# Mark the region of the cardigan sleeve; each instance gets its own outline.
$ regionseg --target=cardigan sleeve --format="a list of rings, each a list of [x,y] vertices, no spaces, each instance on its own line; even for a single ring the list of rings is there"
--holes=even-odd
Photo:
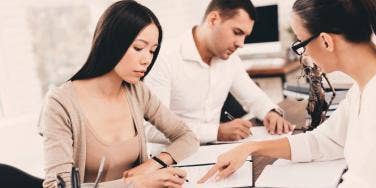
[[[166,152],[170,154],[175,161],[178,162],[182,160],[192,154],[198,149],[199,145],[199,141],[195,134],[187,127],[185,123],[181,120],[172,112],[160,102],[158,98],[150,92],[150,91],[146,86],[141,83],[141,87],[143,95],[143,105],[144,109],[145,117],[150,122],[170,140],[171,144],[166,148]]]
[[[59,101],[57,97],[53,95],[53,92],[49,92],[46,97],[42,110],[40,114],[38,128],[39,128],[39,132],[43,138],[44,162],[45,179],[43,183],[43,187],[56,187],[56,175],[59,174],[63,179],[68,187],[70,187],[70,174],[72,166],[74,162],[73,157],[73,136],[71,126],[71,122],[67,110],[63,104]]]

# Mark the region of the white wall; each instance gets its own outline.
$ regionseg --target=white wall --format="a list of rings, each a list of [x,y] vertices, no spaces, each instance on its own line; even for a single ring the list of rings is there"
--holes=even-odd
[[[93,33],[97,20],[102,13],[114,0],[14,0],[10,1],[0,1],[0,48],[0,117],[15,117],[29,113],[38,113],[46,87],[52,84],[57,85],[65,80],[79,68],[86,58],[90,45]],[[138,0],[143,4],[150,8],[159,18],[163,28],[165,39],[176,37],[201,21],[209,0]],[[288,25],[287,20],[289,9],[293,0],[279,0],[282,28]],[[254,0],[256,4],[271,0]],[[75,27],[81,23],[81,28]],[[75,9],[82,9],[82,11],[75,11]],[[76,15],[78,20],[72,19]]]
[[[2,18],[0,22],[0,81],[0,96],[3,109],[3,116],[15,116],[24,113],[33,109],[33,107],[40,103],[40,88],[35,71],[35,65],[32,54],[31,45],[31,38],[27,28],[26,14],[24,5],[22,7],[22,2],[16,1],[0,1],[0,17]]]

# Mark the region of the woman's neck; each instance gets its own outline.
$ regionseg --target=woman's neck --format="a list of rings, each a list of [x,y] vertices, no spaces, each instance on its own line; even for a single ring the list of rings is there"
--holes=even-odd
[[[122,93],[122,84],[123,80],[113,71],[99,77],[94,78],[86,80],[82,80],[82,82],[92,95],[96,97],[111,99],[119,97]]]
[[[343,50],[340,54],[339,61],[343,62],[343,71],[350,76],[356,81],[359,87],[362,92],[365,86],[372,77],[376,75],[376,46],[372,43],[367,44],[355,44],[350,46]]]

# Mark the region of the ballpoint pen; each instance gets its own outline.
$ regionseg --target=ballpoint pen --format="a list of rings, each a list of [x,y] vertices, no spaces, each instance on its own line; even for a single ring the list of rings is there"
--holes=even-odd
[[[226,111],[224,113],[229,120],[234,120],[235,119],[231,114]]]
[[[65,182],[61,177],[60,175],[56,175],[57,183],[57,187],[60,188],[65,188]]]
[[[78,168],[73,166],[72,168],[71,175],[71,184],[72,188],[80,188],[80,186],[79,173]]]
[[[162,168],[166,168],[169,166],[167,164],[157,157],[155,156],[153,157],[152,158],[152,159],[159,163],[162,167]],[[184,180],[187,182],[189,182],[189,180],[187,179]],[[180,175],[179,177],[181,178]]]
[[[229,112],[225,111],[224,112],[224,113],[228,119],[232,121],[233,120],[235,119]],[[253,135],[251,131],[250,134],[251,135]]]

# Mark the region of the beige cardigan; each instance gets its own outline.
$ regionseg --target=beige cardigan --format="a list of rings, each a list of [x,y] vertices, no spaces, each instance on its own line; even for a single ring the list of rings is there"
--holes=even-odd
[[[41,113],[38,126],[40,134],[43,136],[45,164],[45,171],[46,177],[42,187],[55,187],[56,181],[56,175],[59,174],[70,187],[70,174],[73,163],[80,171],[80,177],[81,183],[84,179],[86,157],[86,138],[85,127],[88,123],[78,103],[76,94],[73,87],[72,83],[69,81],[57,88],[48,91]],[[166,150],[173,158],[177,163],[196,151],[199,146],[199,142],[197,138],[189,128],[164,106],[160,102],[155,95],[151,94],[141,81],[135,84],[125,84],[124,87],[126,89],[127,99],[130,105],[131,113],[141,142],[139,164],[148,159],[146,149],[146,141],[143,124],[144,118],[148,119],[158,129],[172,142]]]

